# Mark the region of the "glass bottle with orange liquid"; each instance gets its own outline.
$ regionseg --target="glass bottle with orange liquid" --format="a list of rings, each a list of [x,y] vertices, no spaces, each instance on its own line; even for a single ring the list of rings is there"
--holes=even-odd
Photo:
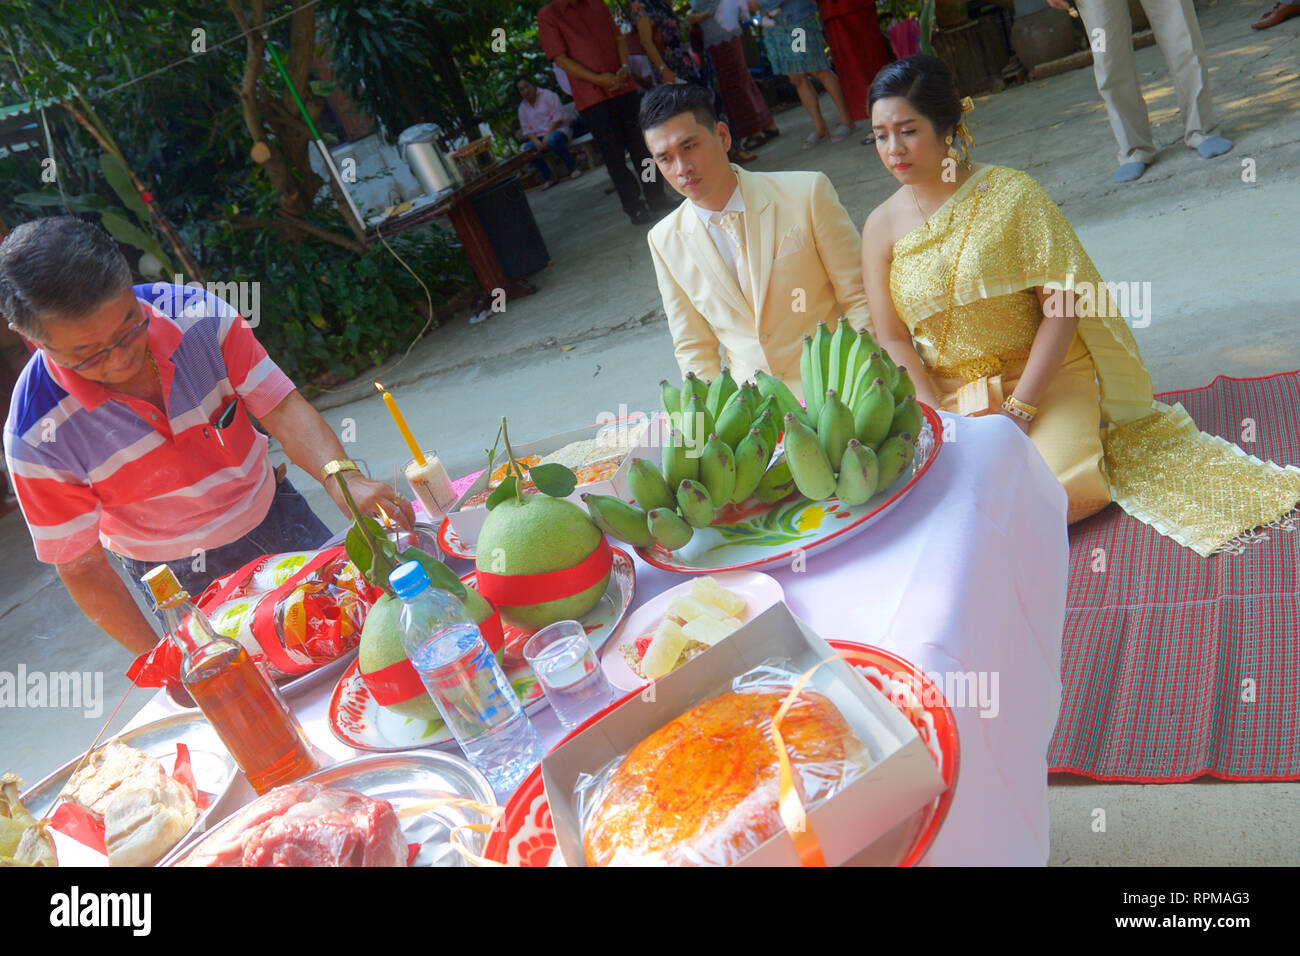
[[[205,615],[191,602],[170,568],[162,564],[142,576],[164,618],[169,636],[183,653],[182,682],[258,795],[320,769],[310,744],[277,688],[270,682],[239,643],[214,632]]]

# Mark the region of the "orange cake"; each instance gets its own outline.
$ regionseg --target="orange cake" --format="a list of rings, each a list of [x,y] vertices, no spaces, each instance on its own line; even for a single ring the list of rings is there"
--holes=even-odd
[[[784,828],[778,813],[778,764],[770,733],[771,719],[789,691],[778,688],[754,687],[711,698],[664,726],[637,745],[593,797],[583,830],[587,865],[724,865],[733,863]],[[802,691],[780,726],[806,806],[840,783],[847,767],[860,765],[862,745],[835,706],[819,692]]]

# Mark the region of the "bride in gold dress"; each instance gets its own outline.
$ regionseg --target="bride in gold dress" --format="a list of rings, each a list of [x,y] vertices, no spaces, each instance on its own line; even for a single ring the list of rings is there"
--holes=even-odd
[[[901,187],[869,215],[863,231],[863,277],[877,338],[893,360],[911,371],[919,399],[937,408],[969,415],[1003,414],[1025,431],[1069,493],[1068,521],[1075,522],[1115,501],[1130,514],[1203,555],[1239,548],[1255,529],[1284,521],[1300,499],[1300,470],[1259,461],[1224,440],[1200,432],[1182,407],[1154,401],[1152,383],[1113,287],[1107,287],[1060,209],[1029,175],[1014,169],[971,163],[972,141],[963,116],[972,103],[958,99],[951,72],[939,59],[919,54],[884,67],[871,86],[869,106],[876,149]]]

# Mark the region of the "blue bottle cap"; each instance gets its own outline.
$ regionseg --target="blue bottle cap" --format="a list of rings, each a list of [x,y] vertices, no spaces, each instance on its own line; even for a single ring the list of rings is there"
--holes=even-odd
[[[398,598],[404,601],[408,601],[418,596],[427,588],[431,586],[429,577],[422,565],[415,561],[408,561],[398,566],[389,576],[389,582]]]

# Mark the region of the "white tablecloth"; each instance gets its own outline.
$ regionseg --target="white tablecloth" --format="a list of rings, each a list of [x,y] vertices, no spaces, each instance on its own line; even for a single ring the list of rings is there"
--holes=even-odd
[[[1050,852],[1046,757],[1060,705],[1060,650],[1069,552],[1065,521],[1066,494],[1029,441],[1006,417],[965,419],[944,415],[946,441],[936,462],[911,492],[883,520],[837,547],[806,559],[805,568],[767,570],[782,584],[789,606],[821,636],[883,646],[929,673],[949,696],[959,726],[960,760],[957,790],[946,821],[923,862],[927,865],[1044,865]],[[332,686],[325,684],[291,701],[311,741],[337,761],[363,754],[337,740],[328,728],[326,710]],[[636,595],[631,610],[683,579],[636,559]],[[177,710],[161,692],[130,721],[132,728]],[[532,719],[548,749],[562,737],[561,727],[547,708]],[[989,696],[965,693],[982,686]]]

